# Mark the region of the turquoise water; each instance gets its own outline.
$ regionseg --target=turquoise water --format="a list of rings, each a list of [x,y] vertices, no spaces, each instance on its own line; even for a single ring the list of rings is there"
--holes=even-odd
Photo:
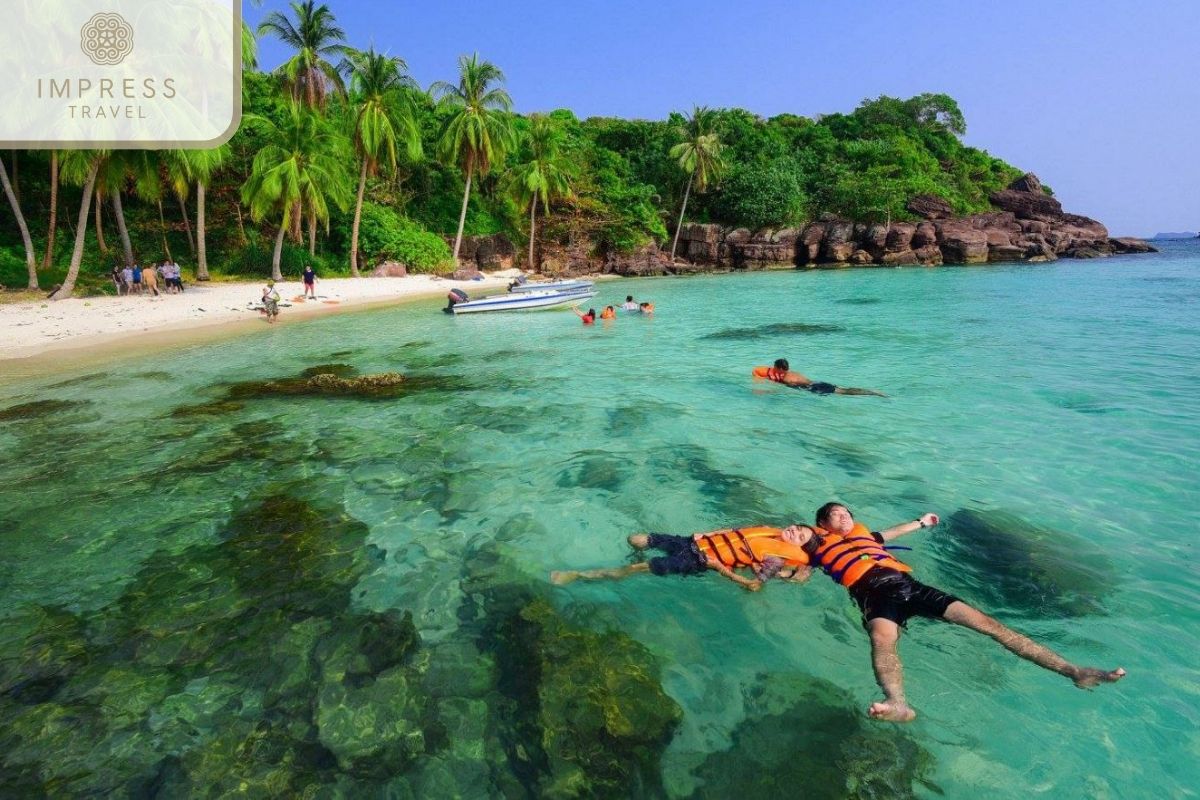
[[[586,328],[565,312],[445,318],[434,302],[281,326],[226,343],[190,346],[67,375],[0,384],[0,409],[49,399],[80,403],[0,424],[0,651],[6,675],[42,668],[37,684],[0,695],[0,713],[24,741],[2,758],[18,792],[194,793],[205,784],[203,753],[224,753],[220,732],[308,725],[292,739],[323,744],[315,755],[295,744],[275,764],[312,760],[304,780],[345,791],[384,786],[395,796],[516,796],[534,790],[505,729],[503,662],[485,623],[503,592],[479,593],[481,555],[501,552],[515,575],[580,630],[615,630],[634,642],[682,713],[647,782],[627,794],[723,796],[736,776],[746,796],[779,796],[763,773],[793,769],[797,751],[829,746],[815,720],[832,719],[883,759],[877,775],[893,794],[1008,797],[1194,797],[1200,765],[1200,575],[1192,559],[1200,509],[1200,246],[1184,241],[1153,255],[1051,265],[752,274],[605,282],[596,303],[617,303],[628,293],[654,301],[659,313]],[[918,619],[900,644],[910,700],[921,716],[905,729],[857,720],[878,693],[853,603],[825,577],[748,594],[715,576],[547,586],[548,571],[625,564],[630,531],[683,531],[802,519],[835,497],[875,529],[933,511],[952,522],[903,540],[918,578],[956,593],[1079,663],[1130,670],[1124,683],[1086,693],[962,629]],[[335,646],[303,650],[322,673],[318,714],[292,721],[293,705],[272,706],[271,678],[241,687],[242,662],[143,654],[173,623],[158,621],[222,599],[224,552],[247,507],[280,494],[309,501],[346,523],[355,566],[333,581],[304,583],[303,613],[268,616],[270,573],[231,580],[247,598],[228,646],[248,653],[277,630],[298,631],[307,615],[359,625],[367,612],[409,611],[421,642],[402,678],[430,703],[418,712],[425,743],[367,766],[333,735],[328,710],[366,703],[331,693]],[[252,399],[222,415],[172,416],[171,411],[220,399],[230,382],[286,377],[327,362],[445,379],[409,396],[385,401],[299,397]],[[749,369],[782,356],[813,379],[882,390],[889,398],[819,396],[750,382]],[[866,796],[833,783],[814,796]],[[33,609],[70,615],[32,625]],[[248,771],[246,743],[225,748]],[[208,599],[172,597],[181,581]],[[325,610],[322,592],[353,599]],[[204,711],[171,711],[201,696]],[[163,733],[186,716],[188,736]],[[483,688],[464,689],[471,668]]]

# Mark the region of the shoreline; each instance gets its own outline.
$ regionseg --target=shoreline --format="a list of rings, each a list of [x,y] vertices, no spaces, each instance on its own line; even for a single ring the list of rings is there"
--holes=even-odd
[[[0,384],[66,371],[76,366],[92,366],[112,359],[151,353],[173,346],[217,341],[271,327],[254,307],[264,282],[220,282],[189,285],[184,293],[150,298],[145,296],[73,298],[60,301],[47,300],[0,305]],[[443,296],[450,288],[461,288],[472,294],[504,288],[517,271],[509,270],[485,275],[483,281],[457,281],[429,276],[341,278],[319,279],[316,286],[318,301],[295,302],[303,292],[303,283],[283,280],[276,285],[284,304],[276,323],[284,325],[321,316],[370,310]]]

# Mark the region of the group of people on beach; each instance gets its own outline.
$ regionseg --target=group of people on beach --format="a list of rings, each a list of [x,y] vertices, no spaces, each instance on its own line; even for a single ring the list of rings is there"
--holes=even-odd
[[[182,293],[184,289],[180,266],[170,259],[144,267],[137,263],[122,267],[119,263],[115,265],[109,273],[118,295],[128,296],[136,292],[139,295],[159,296],[159,277],[163,281],[165,293]]]
[[[872,665],[884,699],[870,705],[868,715],[876,720],[907,723],[917,717],[905,696],[902,667],[897,650],[900,633],[913,615],[942,620],[985,634],[1019,657],[1064,676],[1083,689],[1117,681],[1125,675],[1124,669],[1103,670],[1075,665],[1048,648],[1011,629],[957,597],[913,579],[911,567],[896,558],[887,543],[899,537],[939,525],[940,518],[931,512],[876,532],[856,520],[846,505],[830,501],[816,510],[814,524],[798,523],[782,528],[760,526],[712,531],[683,536],[661,533],[633,534],[627,540],[635,550],[657,549],[664,554],[623,567],[582,571],[555,571],[549,576],[554,584],[563,585],[579,580],[618,579],[647,572],[657,576],[701,574],[713,570],[750,591],[759,591],[768,580],[805,582],[815,567],[846,588],[861,612],[863,626],[870,640]],[[739,569],[749,570],[753,577],[737,574]]]
[[[620,307],[622,311],[639,313],[651,317],[654,313],[654,306],[652,302],[644,301],[639,303],[634,301],[632,295],[627,295],[626,300]],[[593,325],[598,317],[594,308],[589,308],[587,312],[581,312],[576,305],[571,308],[581,320],[584,325]],[[599,315],[599,319],[604,321],[616,319],[616,308],[612,305],[607,305]]]

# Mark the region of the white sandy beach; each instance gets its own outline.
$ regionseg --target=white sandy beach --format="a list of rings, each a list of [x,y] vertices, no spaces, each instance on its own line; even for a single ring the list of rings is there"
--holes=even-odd
[[[204,336],[203,328],[214,334],[226,329],[268,325],[264,316],[257,310],[264,282],[190,283],[184,293],[146,296],[76,298],[60,301],[46,300],[0,305],[0,373],[16,367],[22,361],[79,353],[80,349],[120,347],[124,344],[139,346],[152,338],[141,335],[156,332],[177,341],[180,334],[191,338]],[[316,315],[441,295],[458,286],[473,295],[502,288],[517,273],[516,269],[487,274],[480,281],[456,281],[426,276],[317,279],[317,300],[302,301],[303,285],[295,280],[277,283],[282,302],[278,325]]]

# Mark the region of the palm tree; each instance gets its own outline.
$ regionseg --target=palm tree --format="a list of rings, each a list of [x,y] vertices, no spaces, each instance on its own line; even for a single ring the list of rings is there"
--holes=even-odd
[[[486,176],[494,164],[499,163],[512,145],[513,129],[506,114],[512,107],[511,98],[505,90],[492,86],[504,82],[504,75],[496,66],[486,61],[480,61],[477,54],[459,57],[459,83],[455,85],[439,81],[432,85],[430,91],[439,98],[442,106],[454,111],[445,124],[438,143],[439,156],[445,163],[460,167],[466,182],[453,253],[455,264],[458,260],[473,175]]]
[[[528,159],[514,168],[510,176],[511,184],[519,202],[523,205],[528,204],[530,209],[530,228],[528,268],[535,269],[534,250],[536,235],[536,210],[540,200],[544,211],[548,215],[552,200],[570,196],[571,192],[569,176],[561,151],[563,137],[561,131],[550,118],[540,114],[532,114],[530,118],[530,129],[526,139],[528,150]]]
[[[673,262],[690,191],[694,183],[698,192],[703,193],[713,181],[717,180],[726,167],[722,156],[723,146],[715,129],[716,113],[706,107],[696,106],[684,125],[678,128],[677,133],[684,140],[671,148],[669,154],[689,176],[671,251],[671,258]]]
[[[38,287],[37,266],[32,243],[28,228],[17,197],[2,158],[0,158],[0,181],[14,213],[22,238],[25,249],[28,274],[28,288],[35,291]]]
[[[407,66],[402,59],[377,53],[373,47],[368,50],[350,52],[341,68],[349,75],[351,104],[354,109],[354,145],[361,162],[350,246],[350,269],[355,278],[359,275],[357,263],[359,233],[364,192],[368,174],[376,174],[381,160],[385,159],[390,167],[395,168],[397,139],[403,145],[410,161],[420,159],[422,150],[420,132],[410,100],[410,91],[417,88],[416,83],[406,74]]]
[[[254,70],[258,68],[257,55],[257,40],[254,33],[243,19],[241,26],[241,58],[243,70],[248,71]]]
[[[197,194],[196,230],[198,250],[196,276],[197,281],[207,281],[211,278],[208,273],[206,254],[206,190],[216,172],[229,158],[231,151],[227,144],[212,149],[200,150],[178,151],[184,172],[189,181],[194,180],[196,184]]]
[[[349,178],[345,170],[345,143],[327,123],[295,103],[290,103],[282,126],[260,115],[246,115],[244,125],[260,130],[267,144],[255,155],[250,176],[242,188],[242,199],[250,209],[252,218],[258,222],[269,216],[281,219],[276,239],[272,265],[272,278],[282,280],[280,265],[284,235],[303,209],[308,209],[313,218],[328,220],[328,200],[343,209],[349,206]]]
[[[65,180],[83,184],[78,223],[75,230],[75,243],[68,271],[63,283],[50,299],[55,300],[65,299],[71,296],[81,265],[90,205],[94,194],[99,171],[107,155],[106,151],[88,151],[75,150],[64,152],[62,162],[62,173]]]
[[[324,4],[317,6],[315,0],[293,0],[290,6],[296,17],[294,22],[281,12],[273,12],[258,26],[257,35],[272,34],[298,52],[278,68],[294,98],[311,109],[323,108],[331,86],[339,92],[345,92],[341,77],[329,57],[346,56],[349,50],[345,43],[345,31],[336,25],[332,11]]]
[[[59,183],[59,171],[58,150],[51,150],[50,201],[50,207],[47,244],[41,267],[44,271],[52,265],[56,235],[57,213],[57,199]]]

